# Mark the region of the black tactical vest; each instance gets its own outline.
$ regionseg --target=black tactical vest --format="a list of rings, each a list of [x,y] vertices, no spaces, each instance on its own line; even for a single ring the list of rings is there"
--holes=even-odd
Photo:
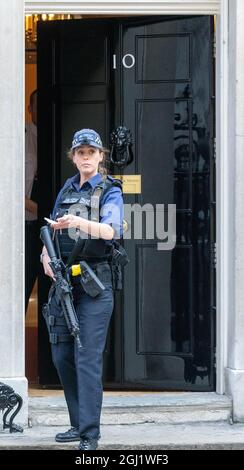
[[[122,188],[121,181],[108,176],[107,176],[105,180],[100,182],[93,188],[90,186],[84,190],[78,192],[73,188],[72,184],[63,191],[61,198],[56,210],[55,219],[69,213],[99,222],[100,220],[101,199],[109,190],[113,185]],[[86,234],[85,237],[86,237],[80,245],[80,253],[76,256],[75,261],[79,261],[84,260],[97,262],[110,259],[112,250],[112,240],[97,239],[93,238]],[[82,235],[78,229],[71,228],[73,229],[64,229],[57,231],[56,240],[63,261],[66,262],[73,250],[78,238]]]

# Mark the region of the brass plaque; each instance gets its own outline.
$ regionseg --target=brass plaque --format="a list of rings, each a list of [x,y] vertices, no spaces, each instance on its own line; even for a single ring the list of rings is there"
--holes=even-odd
[[[123,193],[132,194],[141,194],[141,175],[111,175],[115,178],[117,178],[121,180],[122,181],[123,189]]]

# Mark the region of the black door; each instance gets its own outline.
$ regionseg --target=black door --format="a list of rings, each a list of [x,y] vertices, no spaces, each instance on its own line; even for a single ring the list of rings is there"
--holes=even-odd
[[[98,21],[60,21],[38,24],[38,171],[41,190],[39,208],[39,214],[40,222],[51,211],[58,192],[65,180],[76,171],[67,159],[67,152],[70,147],[73,134],[78,129],[85,128],[95,128],[103,137],[104,141],[108,141],[109,133],[114,121],[113,91],[113,79],[110,68],[113,40],[112,22]],[[41,312],[41,308],[47,297],[50,281],[43,275],[39,281],[39,324],[38,345],[39,367],[39,383],[44,384],[58,384],[58,378],[52,364],[46,328]]]
[[[210,166],[213,143],[213,114],[211,17],[184,18],[178,19],[172,17],[162,21],[130,23],[122,25],[122,60],[126,58],[126,67],[122,66],[122,120],[131,130],[135,140],[134,151],[134,161],[124,172],[141,175],[141,194],[126,196],[126,202],[148,208],[148,226],[155,224],[156,217],[152,220],[156,205],[165,204],[164,211],[166,225],[168,204],[176,204],[176,247],[172,250],[158,250],[158,240],[153,235],[146,239],[145,229],[142,239],[125,242],[131,260],[130,269],[126,271],[125,282],[123,328],[124,337],[123,350],[123,381],[128,385],[138,387],[172,389],[208,390],[213,388],[214,319],[211,308],[210,261],[211,248],[210,231]]]
[[[137,388],[211,390],[214,386],[214,310],[211,305],[211,241],[212,185],[213,111],[211,17],[178,18],[174,17],[147,18],[136,19],[54,22],[40,25],[38,39],[38,83],[39,97],[38,112],[39,172],[43,192],[40,204],[40,218],[49,213],[59,187],[73,170],[64,157],[74,131],[83,127],[94,127],[101,133],[104,142],[108,145],[110,132],[122,123],[132,131],[134,160],[122,173],[129,175],[141,175],[141,194],[125,194],[125,202],[131,204],[150,205],[151,215],[155,215],[156,205],[164,206],[166,224],[168,204],[176,204],[177,221],[176,246],[170,250],[158,250],[158,240],[155,235],[146,238],[146,231],[142,229],[142,238],[134,240],[124,239],[131,261],[125,272],[124,294],[116,294],[116,305],[108,336],[104,360],[104,385],[116,388]],[[39,377],[42,384],[58,383],[51,363],[45,328],[40,315],[39,340]],[[39,297],[40,308],[47,294],[48,281],[41,278]],[[118,168],[113,167],[113,173],[118,174]],[[133,227],[133,218],[128,227]]]

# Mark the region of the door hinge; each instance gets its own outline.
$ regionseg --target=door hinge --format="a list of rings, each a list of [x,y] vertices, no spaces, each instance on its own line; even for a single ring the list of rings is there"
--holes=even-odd
[[[217,247],[216,242],[211,242],[210,254],[211,260],[211,267],[214,269],[216,269],[217,263]]]
[[[212,50],[213,58],[216,59],[216,34],[214,31],[212,38]]]
[[[214,346],[213,357],[213,367],[216,371],[217,365],[217,356],[216,349]]]
[[[116,69],[116,54],[113,54],[113,69]]]

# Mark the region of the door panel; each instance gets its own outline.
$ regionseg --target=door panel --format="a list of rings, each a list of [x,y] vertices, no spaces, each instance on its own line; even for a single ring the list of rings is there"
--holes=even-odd
[[[40,200],[39,209],[39,216],[41,220],[50,213],[59,190],[66,179],[77,172],[67,158],[67,152],[70,147],[72,138],[75,131],[82,128],[95,128],[101,135],[104,143],[108,142],[113,116],[113,105],[111,70],[111,49],[113,42],[113,31],[111,22],[97,20],[95,21],[60,21],[49,23],[40,22],[38,30],[38,145],[40,186],[45,189]],[[42,276],[39,283],[39,380],[41,384],[55,384],[59,382],[54,368],[52,364],[46,329],[41,313],[41,306],[46,300],[50,284],[49,280]],[[106,352],[104,360],[106,368]]]
[[[130,269],[126,271],[124,297],[124,381],[128,386],[170,389],[212,390],[214,386],[213,367],[213,319],[211,313],[210,288],[210,261],[211,251],[210,226],[210,188],[209,184],[212,135],[212,75],[211,18],[201,17],[175,19],[135,25],[127,23],[122,26],[122,58],[129,53],[135,58],[135,66],[130,68],[122,67],[123,123],[131,130],[134,137],[134,162],[124,170],[128,174],[140,174],[142,179],[142,193],[134,195],[126,195],[126,203],[145,205],[151,203],[153,212],[158,204],[165,204],[165,218],[167,222],[167,204],[176,204],[177,217],[176,229],[177,243],[172,251],[158,251],[156,236],[148,240],[145,232],[141,240],[124,240],[131,260]]]

